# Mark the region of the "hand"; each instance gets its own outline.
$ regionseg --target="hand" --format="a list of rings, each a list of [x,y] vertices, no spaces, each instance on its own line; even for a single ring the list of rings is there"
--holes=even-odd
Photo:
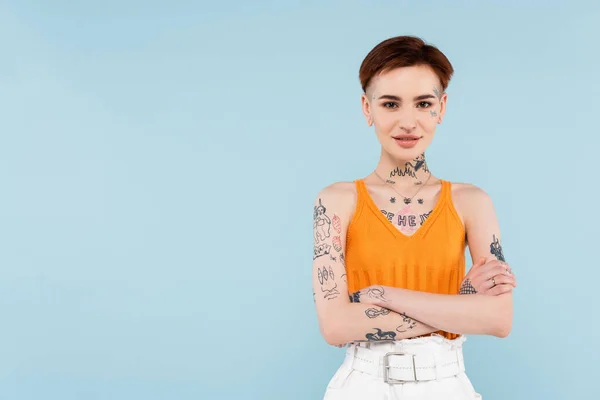
[[[498,295],[512,291],[516,286],[516,278],[507,263],[497,260],[492,260],[486,263],[483,256],[478,262],[474,264],[462,282],[459,294],[471,294]]]

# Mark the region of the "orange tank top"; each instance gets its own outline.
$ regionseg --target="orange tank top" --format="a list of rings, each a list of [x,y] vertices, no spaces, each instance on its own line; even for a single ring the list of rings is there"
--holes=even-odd
[[[454,207],[451,196],[451,185],[449,181],[441,180],[442,185],[441,192],[433,209],[420,227],[410,236],[403,233],[387,219],[370,196],[363,180],[356,180],[357,196],[356,210],[349,224],[347,233],[345,257],[348,288],[350,293],[375,284],[425,292],[443,294],[458,294],[462,280],[465,275],[465,231],[464,226]],[[437,332],[450,340],[460,335],[442,331]]]

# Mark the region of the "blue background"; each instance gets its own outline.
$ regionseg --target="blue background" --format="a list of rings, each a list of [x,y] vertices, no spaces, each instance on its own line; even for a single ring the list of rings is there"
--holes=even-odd
[[[598,341],[598,140],[600,6],[593,2],[455,2],[435,1],[423,2],[261,2],[123,1],[81,2],[16,0],[0,2],[0,318],[0,399],[320,399],[327,383],[342,360],[344,351],[327,345],[318,330],[311,289],[312,203],[319,189],[337,180],[350,180],[367,175],[376,165],[380,147],[360,112],[359,64],[372,47],[390,36],[414,34],[441,48],[457,70],[449,88],[448,112],[426,156],[433,172],[444,179],[474,183],[491,194],[501,224],[504,253],[519,277],[513,333],[506,339],[470,336],[465,351],[469,376],[484,399],[589,399],[597,395],[599,350]]]

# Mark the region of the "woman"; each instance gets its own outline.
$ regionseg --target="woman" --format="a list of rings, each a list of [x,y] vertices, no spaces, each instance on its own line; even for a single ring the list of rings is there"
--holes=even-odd
[[[347,344],[345,360],[328,384],[324,399],[480,399],[465,373],[462,349],[466,333],[507,337],[512,327],[512,293],[516,280],[502,253],[499,226],[491,200],[483,190],[472,184],[449,182],[433,175],[427,165],[425,153],[446,113],[447,87],[453,72],[450,62],[438,49],[415,37],[401,36],[386,40],[376,46],[363,61],[359,75],[363,91],[362,110],[369,126],[373,126],[381,147],[381,157],[374,171],[363,179],[335,183],[321,190],[314,203],[314,237],[313,282],[314,296],[321,333],[329,344],[341,347]],[[465,277],[465,248],[468,244],[473,264]]]

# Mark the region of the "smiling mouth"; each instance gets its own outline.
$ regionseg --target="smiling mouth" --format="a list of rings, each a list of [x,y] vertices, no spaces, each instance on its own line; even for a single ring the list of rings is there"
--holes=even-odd
[[[418,140],[422,138],[419,136],[395,136],[397,137],[393,137],[393,139],[403,141],[405,141]]]

